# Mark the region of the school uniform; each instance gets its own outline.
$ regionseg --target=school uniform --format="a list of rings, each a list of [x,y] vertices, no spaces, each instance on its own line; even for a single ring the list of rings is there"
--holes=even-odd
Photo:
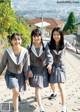
[[[6,75],[5,73],[5,78],[6,84],[9,89],[14,89],[12,88],[18,87],[20,92],[21,91],[22,91],[26,89],[25,83],[25,79],[27,79],[28,64],[28,53],[27,49],[26,49],[22,47],[21,50],[20,54],[16,55],[18,54],[15,55],[12,49],[12,47],[11,47],[7,49],[6,49],[4,54],[2,58],[2,60],[0,64],[0,75],[2,73],[6,66],[7,66]]]
[[[44,50],[42,45],[41,44],[40,48],[35,48],[34,44],[31,45],[33,46],[29,45],[27,48],[29,52],[30,60],[30,64],[29,71],[32,71],[33,75],[33,77],[31,78],[29,78],[29,82],[31,87],[39,87],[43,88],[44,87],[48,87],[48,74],[46,66],[49,64],[52,65],[53,61],[52,54],[51,56],[50,51],[47,44],[44,45]]]
[[[64,83],[66,81],[66,77],[65,66],[64,61],[65,63],[65,53],[66,49],[69,49],[75,52],[76,52],[76,50],[70,43],[65,41],[65,44],[63,49],[62,50],[58,50],[58,47],[57,45],[56,48],[57,50],[54,50],[50,49],[51,53],[53,57],[53,59],[52,72],[50,76],[49,74],[49,82],[52,83]]]

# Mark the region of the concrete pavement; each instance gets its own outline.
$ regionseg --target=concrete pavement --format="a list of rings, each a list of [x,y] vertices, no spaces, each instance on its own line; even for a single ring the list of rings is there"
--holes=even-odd
[[[67,112],[80,112],[80,58],[78,58],[72,54],[68,52],[66,52],[65,61],[67,76],[66,75],[67,79],[67,80],[65,84],[66,92],[66,98]],[[21,96],[22,100],[19,104],[19,108],[20,112],[39,112],[39,110],[36,102],[35,101],[34,92],[34,88],[28,87],[27,86],[27,91],[23,93],[21,93]],[[48,100],[48,98],[52,92],[49,86],[48,88],[46,88],[41,91],[42,95],[42,100],[45,110],[45,112],[61,112],[61,103],[60,94],[58,89],[56,86],[57,92],[57,96],[56,98],[52,100]],[[0,79],[0,102],[5,102],[5,101],[10,103],[10,112],[13,112],[12,103],[12,94],[11,90],[7,89],[7,87],[6,87],[4,79]]]

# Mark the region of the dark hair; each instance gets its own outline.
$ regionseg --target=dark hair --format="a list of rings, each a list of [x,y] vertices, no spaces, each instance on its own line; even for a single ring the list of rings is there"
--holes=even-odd
[[[59,44],[59,50],[62,50],[64,47],[64,37],[63,32],[60,27],[57,27],[53,29],[51,34],[51,38],[49,44],[49,48],[52,49],[56,50],[56,44],[54,39],[53,36],[54,31],[60,32],[59,33],[61,37]]]
[[[31,33],[31,43],[30,49],[31,49],[33,41],[33,37],[32,39],[33,35],[34,37],[37,36],[42,36],[42,35],[41,31],[37,28],[35,29],[33,29]],[[43,50],[44,50],[44,46],[42,38],[41,37],[41,42],[43,46]]]
[[[14,33],[10,36],[8,35],[7,37],[10,44],[12,45],[11,41],[17,37],[15,36],[19,36],[21,39],[21,35],[18,33]]]

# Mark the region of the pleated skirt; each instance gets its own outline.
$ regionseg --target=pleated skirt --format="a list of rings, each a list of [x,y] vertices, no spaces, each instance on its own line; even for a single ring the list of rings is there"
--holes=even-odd
[[[52,73],[50,74],[49,75],[49,83],[64,83],[66,80],[66,75],[65,68],[62,64],[62,66],[59,66],[53,65]]]
[[[9,89],[12,89],[16,87],[20,90],[18,91],[25,91],[26,89],[25,81],[25,77],[23,73],[17,74],[11,73],[11,72],[7,70],[6,73],[5,78],[6,84]]]
[[[48,87],[48,77],[47,68],[45,67],[31,67],[32,73],[33,73],[33,77],[31,78],[29,78],[29,82],[31,87],[40,87],[41,88]]]

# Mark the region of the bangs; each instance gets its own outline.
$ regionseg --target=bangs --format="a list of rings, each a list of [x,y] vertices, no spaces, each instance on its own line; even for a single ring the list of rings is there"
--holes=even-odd
[[[41,36],[41,31],[37,29],[34,29],[31,34],[31,38],[33,35],[34,37],[37,36]]]
[[[35,37],[36,35],[38,37],[42,35],[39,33],[34,33],[36,34],[31,35]]]

